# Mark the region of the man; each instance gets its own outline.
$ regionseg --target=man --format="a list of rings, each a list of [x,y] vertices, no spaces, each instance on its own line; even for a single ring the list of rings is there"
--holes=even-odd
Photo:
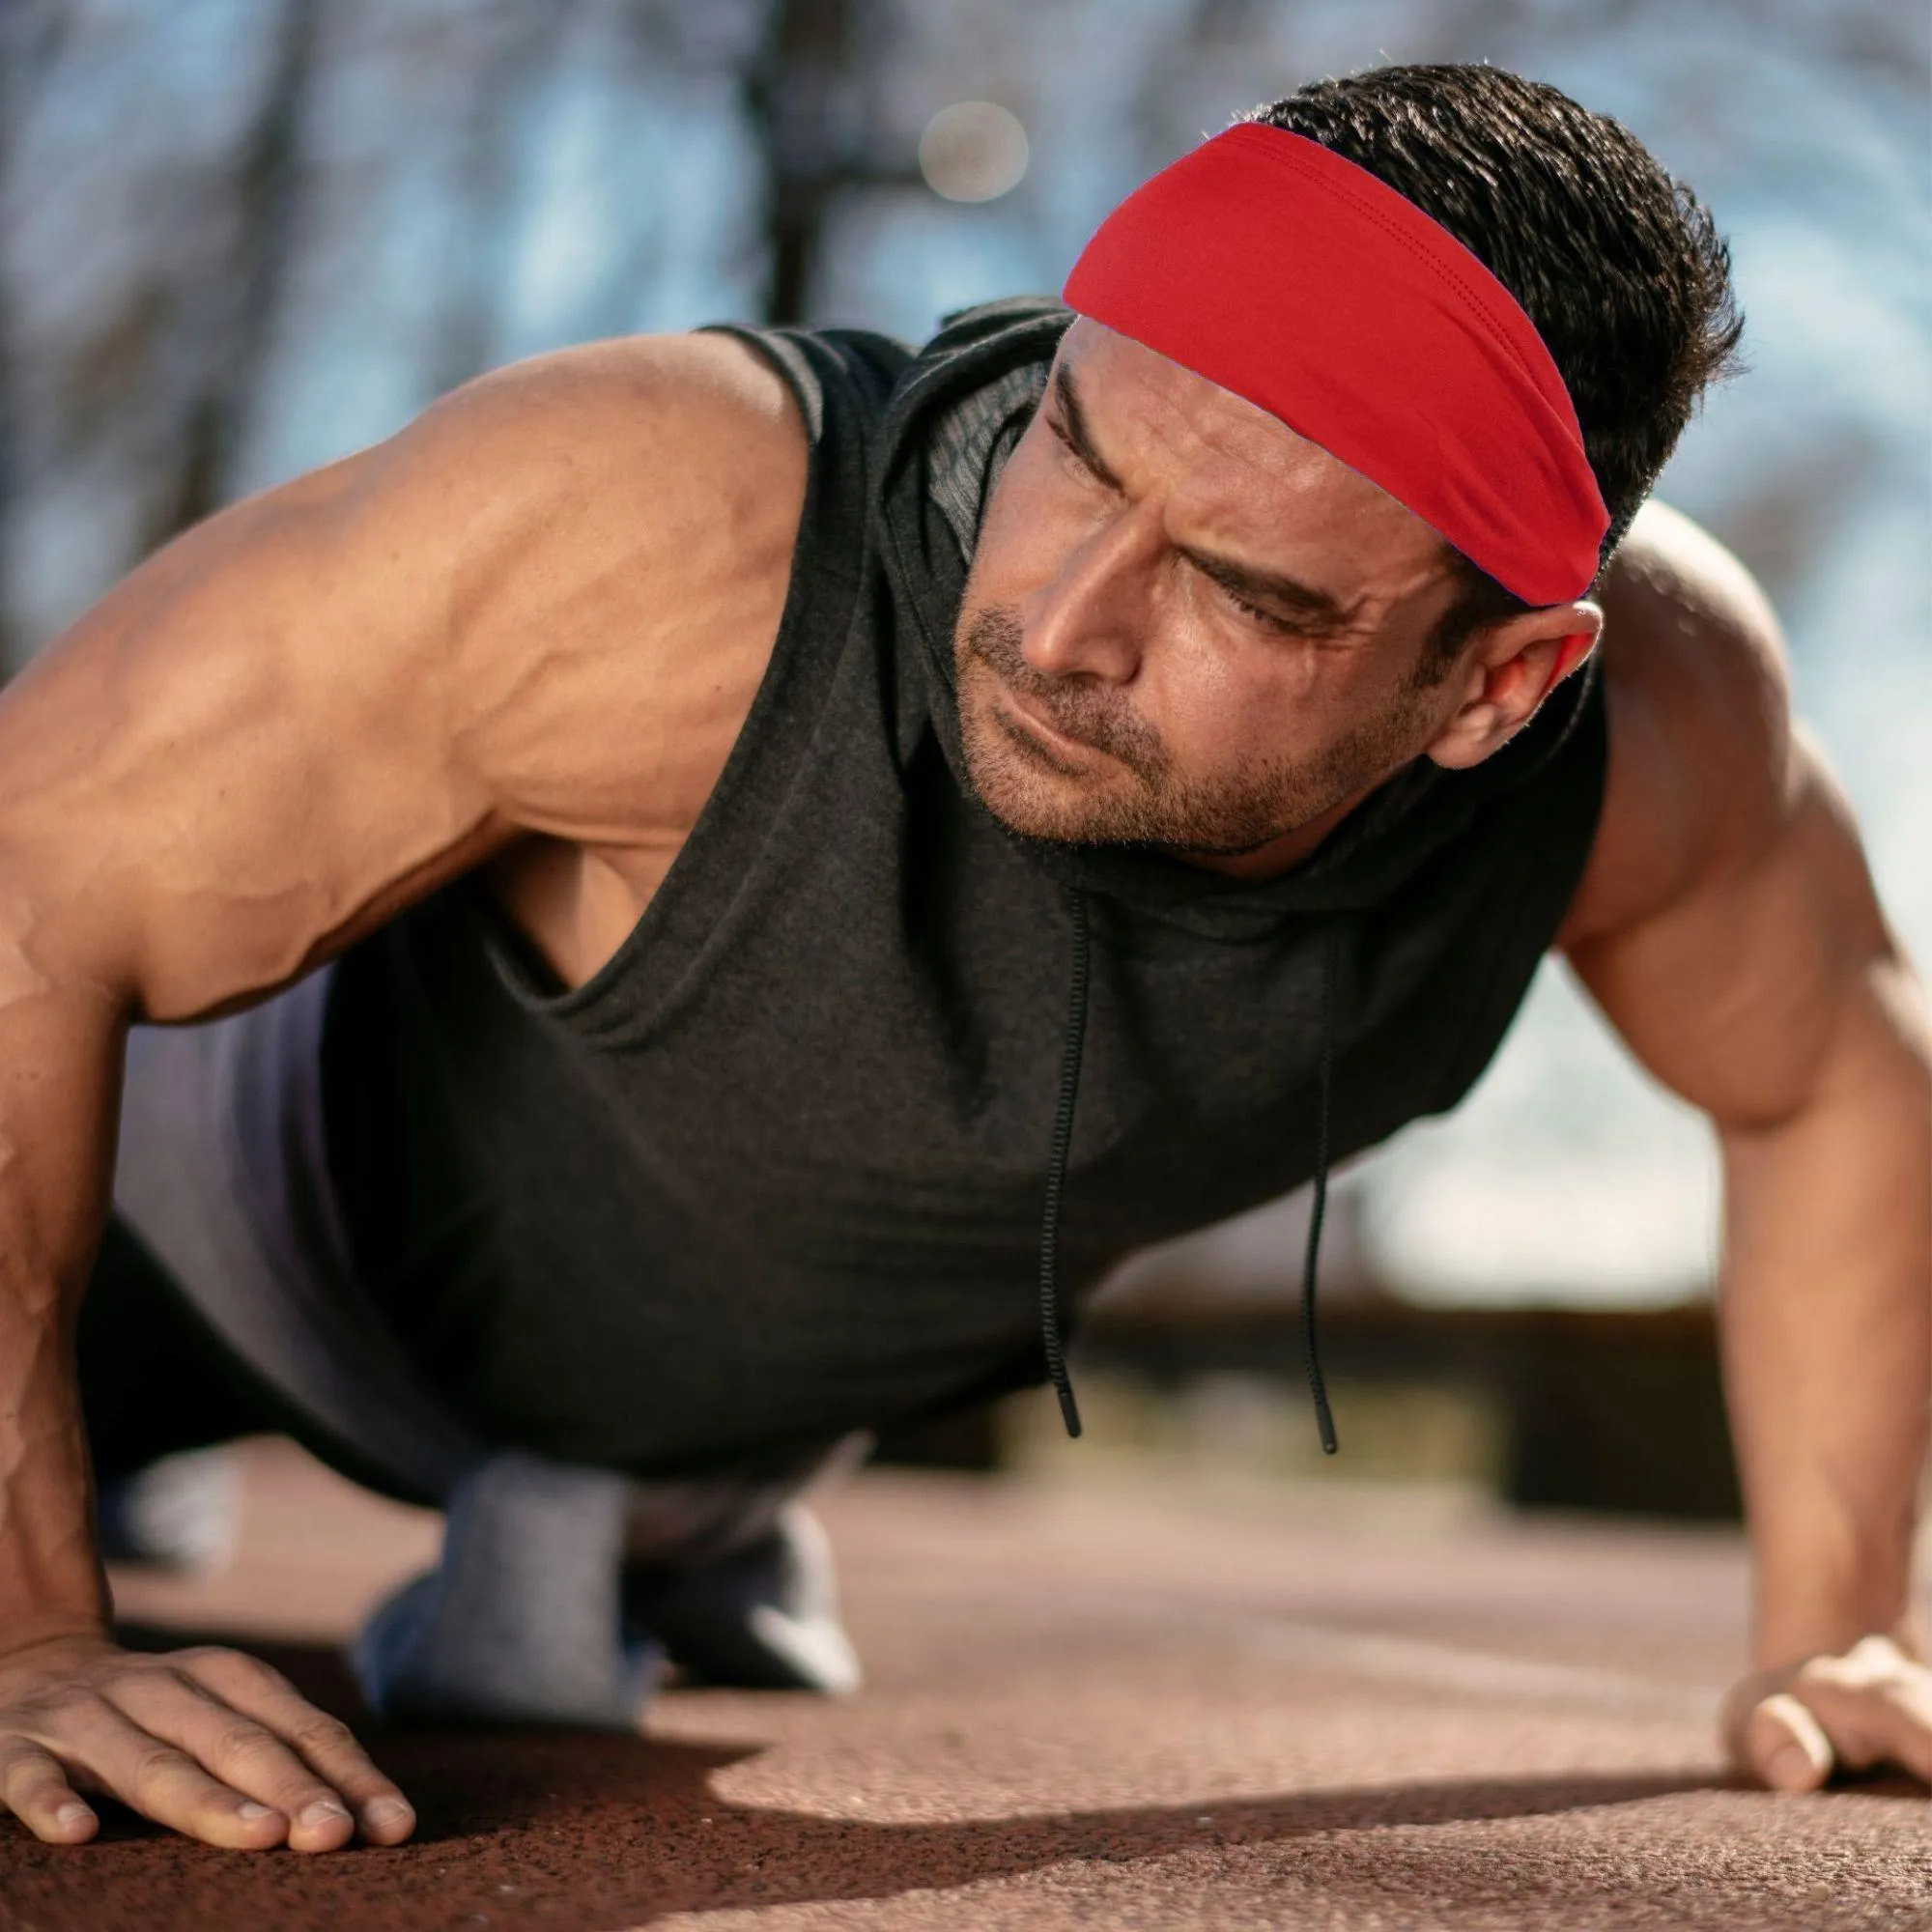
[[[1882,920],[1840,796],[1789,720],[1775,622],[1742,568],[1681,517],[1637,506],[1735,335],[1721,249],[1697,205],[1615,125],[1492,69],[1419,67],[1318,84],[1205,146],[1110,217],[1055,307],[1009,303],[962,317],[918,358],[865,335],[716,335],[596,346],[480,381],[389,442],[223,513],[137,570],[0,700],[0,1256],[4,1416],[0,1796],[42,1837],[88,1838],[93,1787],[214,1845],[318,1850],[408,1834],[409,1804],[338,1726],[254,1662],[223,1650],[132,1659],[110,1642],[88,1528],[88,1436],[100,1472],[275,1419],[366,1480],[451,1506],[445,1563],[381,1613],[359,1651],[371,1692],[394,1707],[624,1718],[664,1653],[741,1682],[850,1680],[792,1493],[847,1433],[1051,1377],[1074,1426],[1061,1306],[1127,1248],[1269,1198],[1467,1090],[1548,945],[1560,945],[1636,1054],[1717,1122],[1727,1172],[1723,1347],[1757,1566],[1755,1662],[1727,1718],[1740,1764],[1787,1789],[1883,1759],[1932,1777],[1932,1685],[1909,1627],[1909,1570],[1932,1363],[1932,1086],[1922,1004]],[[199,1020],[137,1034],[112,1155],[127,1026]]]

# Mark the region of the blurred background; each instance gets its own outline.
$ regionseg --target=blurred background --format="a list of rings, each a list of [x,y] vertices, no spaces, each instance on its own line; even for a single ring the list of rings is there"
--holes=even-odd
[[[1055,289],[1083,240],[1121,194],[1239,110],[1317,76],[1393,60],[1488,60],[1546,79],[1622,120],[1707,200],[1733,244],[1751,370],[1708,401],[1659,491],[1718,532],[1765,582],[1788,628],[1801,704],[1854,796],[1891,915],[1920,960],[1932,957],[1932,13],[1885,0],[0,0],[0,662],[12,671],[157,541],[225,501],[380,438],[473,372],[575,340],[732,318],[863,324],[918,339],[947,311],[992,296]],[[1325,1288],[1348,1470],[1526,1502],[1719,1516],[1735,1508],[1710,1342],[1716,1170],[1704,1129],[1631,1066],[1559,968],[1549,967],[1475,1098],[1451,1121],[1418,1125],[1342,1179]],[[1135,1262],[1107,1294],[1086,1348],[1087,1463],[1293,1473],[1315,1462],[1292,1311],[1305,1206],[1291,1202]],[[1050,1404],[1030,1404],[892,1448],[895,1454],[1064,1472]]]

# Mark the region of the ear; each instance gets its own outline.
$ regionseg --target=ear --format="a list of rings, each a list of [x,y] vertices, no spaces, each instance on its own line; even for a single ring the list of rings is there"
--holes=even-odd
[[[1470,657],[1450,675],[1461,688],[1461,701],[1424,753],[1444,768],[1463,769],[1483,762],[1527,724],[1552,690],[1586,660],[1601,636],[1604,612],[1595,602],[1580,601],[1520,613],[1485,630]]]

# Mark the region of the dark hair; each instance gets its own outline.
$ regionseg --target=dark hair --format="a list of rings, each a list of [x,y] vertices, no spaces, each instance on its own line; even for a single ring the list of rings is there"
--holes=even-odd
[[[1576,407],[1587,455],[1611,521],[1598,561],[1605,565],[1673,448],[1706,384],[1734,369],[1743,324],[1730,282],[1729,250],[1692,191],[1666,172],[1627,129],[1550,87],[1487,65],[1395,65],[1316,83],[1244,117],[1301,134],[1369,170],[1421,209],[1479,257],[1526,312],[1548,347]],[[1452,548],[1452,567],[1464,587],[1424,648],[1423,676],[1441,676],[1474,630],[1531,608]]]

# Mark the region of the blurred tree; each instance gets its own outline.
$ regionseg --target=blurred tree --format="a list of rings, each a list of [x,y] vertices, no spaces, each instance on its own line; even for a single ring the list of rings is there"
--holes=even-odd
[[[746,71],[745,99],[766,160],[769,264],[765,320],[778,326],[807,320],[820,247],[829,215],[838,198],[855,189],[920,185],[923,178],[909,156],[892,154],[877,96],[888,78],[880,48],[889,42],[891,22],[880,6],[862,0],[773,0],[763,43]]]
[[[801,322],[829,200],[836,194],[852,159],[857,87],[850,68],[853,0],[775,0],[764,43],[747,75],[747,100],[763,147],[768,178],[767,224],[771,247],[766,318],[780,325]]]
[[[0,10],[0,185],[14,176],[14,151],[28,100],[54,58],[65,19],[58,0],[18,0]],[[12,609],[3,589],[13,510],[25,479],[22,443],[16,402],[23,358],[18,352],[13,285],[18,265],[0,252],[0,675],[17,662]]]
[[[242,430],[295,233],[298,130],[310,78],[320,0],[280,0],[244,11],[197,0],[184,7],[176,45],[159,44],[142,10],[49,0],[19,8],[0,5],[0,416],[5,422],[0,526],[0,606],[8,630],[5,668],[154,544],[222,499],[226,467]]]
[[[291,260],[299,243],[302,175],[301,136],[315,68],[319,0],[280,0],[271,66],[234,162],[235,215],[230,226],[224,282],[214,306],[218,321],[185,411],[171,487],[159,494],[144,548],[152,548],[213,512],[226,500],[233,465],[247,425]]]
[[[472,9],[462,36],[469,65],[449,182],[453,217],[463,244],[446,251],[441,307],[428,359],[427,387],[440,394],[479,374],[489,362],[502,298],[499,253],[494,242],[514,201],[520,156],[520,109],[534,84],[551,71],[558,44],[580,9],[570,0],[541,7],[526,0],[494,0]]]

